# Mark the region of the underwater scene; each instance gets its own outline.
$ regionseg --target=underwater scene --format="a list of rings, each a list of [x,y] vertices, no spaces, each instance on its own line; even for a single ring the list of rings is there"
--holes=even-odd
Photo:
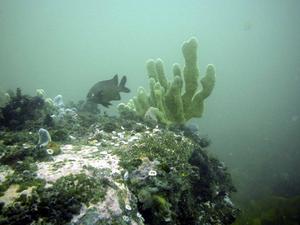
[[[234,0],[230,1],[214,0],[161,1],[129,0],[42,0],[0,0],[0,225],[231,225],[300,225],[300,100],[300,0]]]

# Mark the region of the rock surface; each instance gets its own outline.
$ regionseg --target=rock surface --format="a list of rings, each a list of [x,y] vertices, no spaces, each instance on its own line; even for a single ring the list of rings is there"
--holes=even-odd
[[[70,224],[75,225],[84,224],[88,225],[121,224],[148,225],[163,224],[177,225],[184,224],[230,224],[234,221],[238,211],[230,199],[230,194],[235,190],[233,186],[225,165],[209,155],[202,147],[203,140],[193,131],[193,135],[188,135],[180,129],[169,130],[157,125],[120,118],[101,116],[95,121],[79,114],[76,121],[65,121],[63,127],[55,126],[48,128],[53,140],[46,146],[38,146],[38,135],[31,128],[17,131],[12,131],[5,129],[0,132],[0,224]]]

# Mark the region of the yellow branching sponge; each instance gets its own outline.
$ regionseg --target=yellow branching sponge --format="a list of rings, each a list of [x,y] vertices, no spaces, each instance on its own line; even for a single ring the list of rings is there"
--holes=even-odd
[[[179,64],[173,64],[173,79],[171,82],[167,80],[164,70],[163,61],[160,59],[155,60],[151,59],[147,61],[146,66],[149,79],[150,92],[148,95],[143,87],[140,87],[136,96],[128,104],[120,103],[119,108],[120,112],[127,110],[134,111],[137,115],[151,118],[166,124],[183,124],[194,117],[198,118],[202,116],[204,107],[204,101],[211,93],[214,87],[215,81],[215,69],[213,65],[208,65],[206,71],[205,76],[199,81],[199,69],[197,63],[197,50],[198,46],[197,39],[194,37],[183,43],[182,51],[185,61],[182,73]]]

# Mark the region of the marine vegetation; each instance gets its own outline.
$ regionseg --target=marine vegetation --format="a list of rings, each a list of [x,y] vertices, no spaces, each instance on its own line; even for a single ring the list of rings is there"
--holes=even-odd
[[[8,129],[15,130],[21,130],[27,127],[29,122],[41,123],[43,119],[43,111],[45,102],[42,97],[37,96],[31,97],[27,95],[23,95],[20,88],[17,88],[15,93],[11,93],[9,102],[6,103],[4,107],[0,108],[0,128],[4,127]],[[30,124],[33,125],[35,124]]]
[[[145,219],[145,224],[226,224],[230,224],[234,221],[238,211],[228,199],[231,192],[235,191],[229,174],[224,165],[214,158],[208,156],[206,152],[199,146],[183,136],[177,135],[172,132],[156,129],[155,133],[146,135],[142,138],[130,149],[121,152],[122,158],[121,164],[126,170],[125,175],[127,184],[129,188],[137,198],[138,209]]]
[[[106,183],[99,179],[87,177],[83,174],[79,174],[77,175],[71,175],[61,178],[54,183],[52,187],[48,188],[43,187],[46,184],[41,184],[37,187],[33,189],[30,195],[21,194],[16,201],[16,203],[1,209],[0,224],[8,224],[12,225],[23,224],[31,224],[35,221],[43,221],[43,224],[56,224],[58,225],[67,223],[74,215],[79,213],[83,203],[87,204],[99,201],[105,196]]]
[[[151,59],[147,61],[147,69],[150,87],[150,94],[147,94],[144,87],[139,88],[136,96],[126,104],[122,103],[118,107],[121,115],[133,110],[137,115],[155,120],[165,124],[183,124],[192,118],[201,117],[204,109],[204,101],[211,93],[214,87],[215,81],[215,69],[213,65],[208,65],[206,71],[205,76],[199,81],[199,70],[197,64],[197,49],[198,45],[196,37],[191,39],[183,43],[182,52],[185,60],[185,64],[182,72],[178,64],[173,64],[173,79],[170,83],[167,79],[165,75],[162,59],[155,60]]]

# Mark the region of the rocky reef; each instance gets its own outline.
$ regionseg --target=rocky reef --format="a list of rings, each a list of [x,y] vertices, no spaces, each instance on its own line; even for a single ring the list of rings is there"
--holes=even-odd
[[[168,224],[172,225],[179,224],[231,224],[239,212],[230,199],[231,193],[235,191],[230,175],[225,165],[209,154],[206,148],[210,142],[201,138],[196,131],[186,128],[189,132],[179,129],[170,130],[159,124],[142,120],[133,116],[131,119],[97,114],[77,113],[75,117],[64,116],[60,118],[59,123],[53,122],[51,126],[46,126],[45,119],[48,114],[54,119],[62,111],[47,104],[41,104],[37,112],[42,112],[42,121],[38,120],[28,112],[22,111],[26,117],[25,122],[15,123],[1,124],[0,139],[0,224],[71,224],[75,225],[84,224],[88,225],[97,224]],[[21,95],[12,99],[7,106],[12,105]],[[6,108],[1,107],[1,112],[4,116]],[[29,96],[25,99],[35,99]],[[64,113],[68,107],[64,106]],[[41,133],[40,126],[44,128]],[[6,116],[1,118],[7,120]]]
[[[173,66],[174,80],[169,82],[164,73],[162,60],[148,60],[147,65],[150,87],[149,96],[143,87],[139,88],[137,96],[127,104],[119,104],[120,116],[116,117],[100,114],[98,110],[82,110],[83,102],[64,104],[62,94],[52,99],[45,97],[45,92],[41,89],[37,90],[36,96],[23,95],[20,88],[9,94],[5,94],[1,101],[0,114],[0,225],[42,225],[46,224],[63,225],[127,225],[197,225],[204,224],[208,225],[233,224],[239,212],[231,200],[231,195],[235,190],[226,166],[207,151],[210,141],[200,136],[198,130],[185,125],[191,118],[203,116],[204,101],[213,91],[215,80],[215,70],[213,65],[208,65],[205,76],[199,81],[199,70],[197,64],[197,40],[193,37],[181,46],[185,61],[182,73],[178,63]]]

